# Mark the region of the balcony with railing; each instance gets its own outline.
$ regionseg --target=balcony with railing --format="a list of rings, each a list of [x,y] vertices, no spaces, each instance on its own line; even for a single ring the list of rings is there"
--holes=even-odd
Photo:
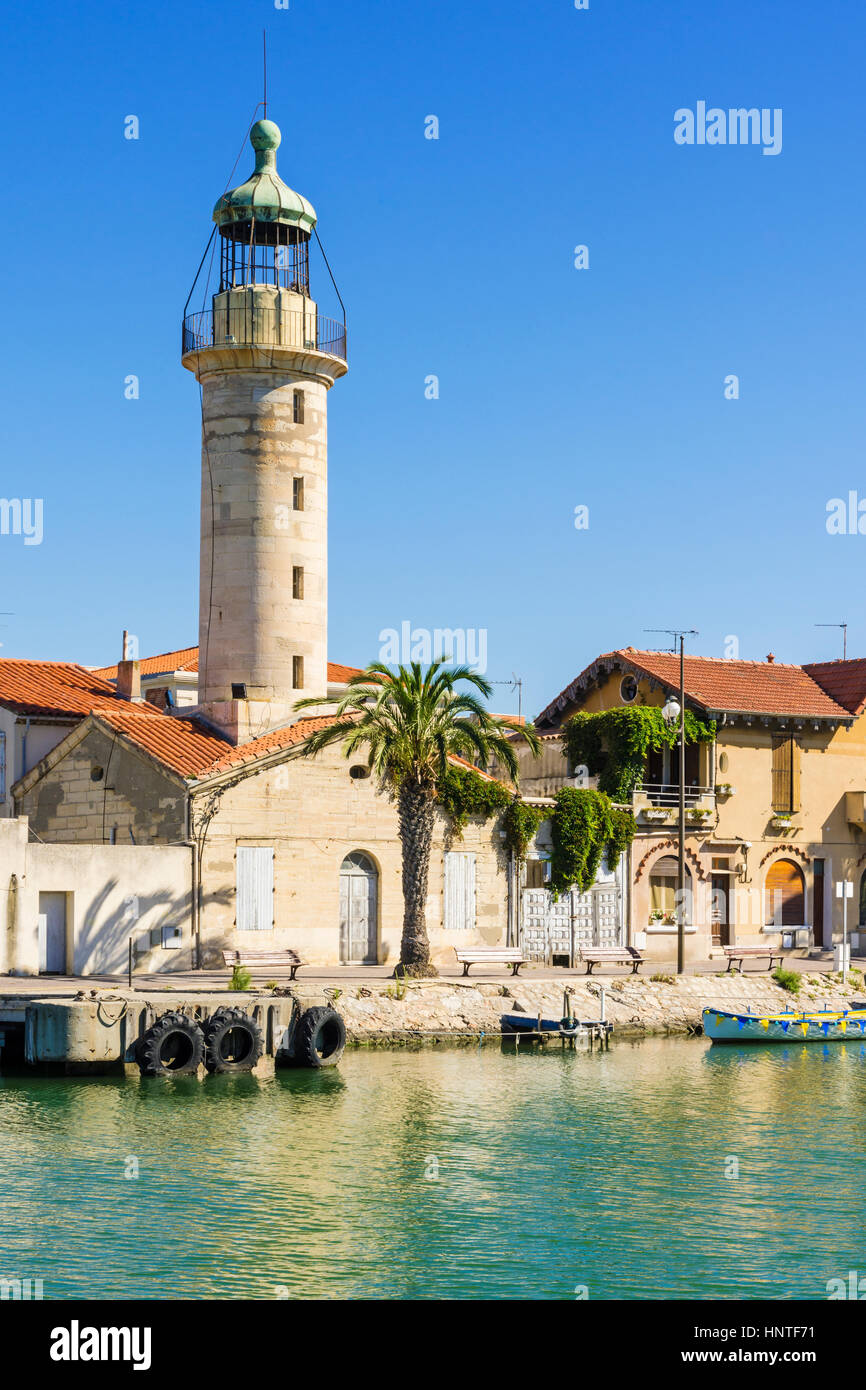
[[[640,824],[676,825],[679,802],[679,784],[661,783],[642,783],[635,789],[632,802],[634,813]],[[713,788],[692,784],[685,787],[685,809],[687,822],[693,829],[711,825],[716,807],[715,792]]]
[[[299,310],[285,308],[278,302],[264,305],[259,298],[244,295],[235,301],[217,308],[186,315],[182,325],[182,355],[212,348],[260,347],[283,348],[326,354],[346,362],[347,358],[347,330],[344,322],[321,315],[316,308]]]

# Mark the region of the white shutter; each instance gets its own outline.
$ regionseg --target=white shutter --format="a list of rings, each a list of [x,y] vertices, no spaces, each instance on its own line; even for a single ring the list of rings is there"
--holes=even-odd
[[[445,930],[475,930],[475,881],[476,859],[474,854],[462,852],[447,852],[445,856]]]
[[[236,888],[236,925],[238,931],[272,931],[274,924],[274,852],[273,847],[237,846]]]

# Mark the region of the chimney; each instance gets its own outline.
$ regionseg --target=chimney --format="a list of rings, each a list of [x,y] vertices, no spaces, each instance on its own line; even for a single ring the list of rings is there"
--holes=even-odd
[[[118,665],[117,683],[117,692],[120,697],[135,703],[142,703],[140,672],[140,662],[123,659]]]
[[[766,658],[767,664],[773,664],[775,661],[775,657],[774,653],[769,653]]]

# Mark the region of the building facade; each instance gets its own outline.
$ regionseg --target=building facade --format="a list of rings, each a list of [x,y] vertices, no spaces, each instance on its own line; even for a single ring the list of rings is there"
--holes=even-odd
[[[846,920],[858,947],[858,927],[866,928],[866,661],[849,661],[807,666],[688,657],[685,663],[686,705],[703,720],[717,723],[714,742],[686,746],[687,959],[704,959],[729,944],[765,944],[798,951],[827,949],[842,936],[842,908],[834,885],[843,879],[855,885]],[[623,937],[657,960],[671,960],[676,952],[678,751],[665,749],[651,755],[630,802],[637,821],[624,890]],[[584,769],[569,766],[563,754],[563,729],[571,714],[662,704],[679,690],[679,658],[673,654],[623,649],[598,657],[541,713],[537,722],[547,752],[537,769],[521,754],[524,790],[555,794],[558,786],[598,784]]]

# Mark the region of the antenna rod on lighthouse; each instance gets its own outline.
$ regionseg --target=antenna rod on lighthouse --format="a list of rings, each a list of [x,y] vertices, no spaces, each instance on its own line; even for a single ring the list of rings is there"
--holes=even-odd
[[[267,117],[267,63],[266,40],[266,30],[263,28],[263,113],[265,120]]]

